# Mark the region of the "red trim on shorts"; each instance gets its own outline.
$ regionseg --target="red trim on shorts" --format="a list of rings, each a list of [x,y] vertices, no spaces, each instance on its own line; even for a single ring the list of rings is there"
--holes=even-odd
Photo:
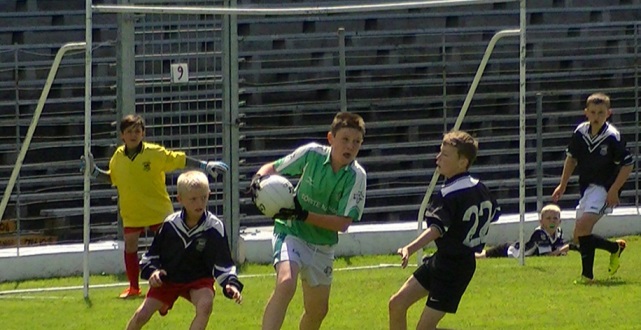
[[[190,301],[190,291],[204,288],[208,288],[215,292],[214,283],[215,282],[213,278],[202,278],[191,282],[185,283],[177,283],[164,281],[161,287],[150,287],[146,297],[153,298],[162,302],[171,309],[178,297],[182,297],[189,301]]]
[[[162,222],[158,224],[147,227],[128,227],[124,227],[124,234],[138,233],[142,233],[146,230],[144,229],[148,228],[156,234],[162,225]]]

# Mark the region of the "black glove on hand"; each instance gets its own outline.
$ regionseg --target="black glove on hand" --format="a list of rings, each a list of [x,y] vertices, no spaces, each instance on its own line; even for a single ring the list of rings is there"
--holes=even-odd
[[[294,196],[294,200],[295,208],[293,209],[281,208],[278,213],[274,215],[274,219],[285,220],[294,220],[305,221],[309,215],[308,211],[304,210],[298,200],[297,196]]]
[[[246,193],[250,195],[252,199],[252,201],[254,201],[256,194],[257,191],[260,190],[260,184],[261,180],[268,177],[270,175],[267,175],[263,176],[257,173],[253,176],[250,184],[246,192]]]

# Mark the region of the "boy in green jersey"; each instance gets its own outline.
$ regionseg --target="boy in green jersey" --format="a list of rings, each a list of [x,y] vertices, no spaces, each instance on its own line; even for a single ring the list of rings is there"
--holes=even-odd
[[[260,180],[271,174],[278,174],[301,177],[296,187],[295,209],[282,209],[274,216],[273,261],[276,272],[276,286],[268,302],[263,316],[262,329],[281,329],[288,306],[296,290],[298,277],[300,274],[303,289],[304,311],[300,321],[300,329],[319,329],[322,322],[328,311],[328,307],[334,256],[334,246],[338,241],[338,232],[345,232],[354,221],[359,221],[363,212],[366,190],[366,172],[355,159],[360,149],[365,132],[365,125],[361,116],[346,112],[340,112],[335,116],[327,136],[329,146],[312,143],[301,146],[287,156],[264,165],[258,170],[249,188],[254,192],[258,189]]]

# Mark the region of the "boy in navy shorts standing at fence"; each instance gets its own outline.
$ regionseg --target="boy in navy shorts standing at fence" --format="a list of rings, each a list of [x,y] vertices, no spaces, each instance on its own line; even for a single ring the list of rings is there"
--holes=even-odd
[[[434,240],[438,250],[425,261],[392,297],[389,302],[389,329],[407,329],[406,315],[408,308],[420,299],[429,296],[416,329],[434,329],[446,313],[455,313],[463,294],[472,278],[476,267],[475,252],[481,252],[484,246],[490,223],[499,219],[500,208],[485,185],[478,180],[470,176],[468,170],[476,158],[479,143],[465,131],[453,131],[446,134],[443,139],[440,152],[436,158],[437,168],[446,179],[440,191],[432,197],[424,215],[428,228],[415,240],[397,251],[401,255],[403,268],[407,266],[409,256]]]
[[[608,251],[611,255],[608,271],[610,277],[616,273],[620,265],[620,256],[626,246],[625,240],[610,241],[600,236],[592,234],[593,227],[604,214],[612,213],[612,208],[618,204],[621,189],[632,171],[633,159],[620,132],[611,124],[606,121],[612,113],[610,106],[610,98],[602,93],[595,93],[588,97],[584,111],[587,120],[579,125],[574,131],[566,151],[567,155],[564,165],[560,182],[552,194],[552,201],[557,202],[565,192],[569,180],[574,170],[578,170],[579,176],[580,198],[577,209],[574,239],[579,245],[582,263],[582,276],[576,283],[591,284],[594,278],[593,269],[596,248]]]

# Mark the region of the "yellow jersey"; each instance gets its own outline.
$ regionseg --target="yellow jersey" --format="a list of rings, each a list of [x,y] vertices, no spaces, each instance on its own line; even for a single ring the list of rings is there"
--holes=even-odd
[[[186,164],[186,156],[184,152],[178,151],[170,151],[159,145],[143,142],[139,153],[131,160],[126,154],[124,145],[117,148],[112,157],[109,164],[109,172],[112,184],[117,188],[119,204],[119,210],[123,220],[124,227],[145,227],[162,223],[166,217],[174,211],[173,206],[168,194],[166,186],[166,177],[165,173],[179,169],[184,168]]]

